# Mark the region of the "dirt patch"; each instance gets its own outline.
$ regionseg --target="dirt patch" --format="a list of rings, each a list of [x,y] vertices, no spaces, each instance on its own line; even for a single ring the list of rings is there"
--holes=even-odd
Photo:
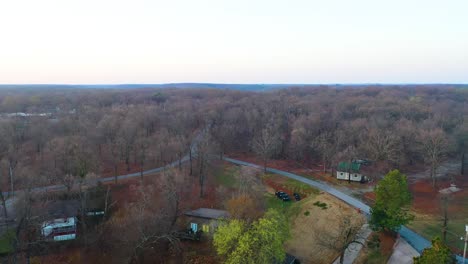
[[[378,237],[379,245],[378,247],[370,247],[369,245],[363,248],[354,262],[354,264],[374,264],[387,263],[388,259],[389,259],[393,252],[393,248],[396,241],[396,237],[391,234],[387,233],[376,233],[374,232],[369,235],[369,240],[373,240],[373,237],[376,236]]]
[[[286,244],[286,248],[287,252],[297,257],[303,263],[330,263],[338,257],[339,253],[321,244],[319,237],[323,230],[327,232],[338,232],[339,221],[344,218],[364,222],[364,217],[353,208],[332,196],[328,194],[322,193],[315,197],[307,199],[301,201],[301,210],[292,224],[291,233],[291,238]],[[313,204],[318,201],[325,203],[327,210]]]
[[[450,214],[461,215],[468,217],[468,180],[462,176],[455,176],[450,179],[444,178],[439,180],[436,189],[433,188],[429,180],[422,180],[414,182],[410,185],[410,189],[413,195],[413,210],[419,213],[433,215],[440,215],[442,211],[442,206],[440,190],[449,187],[452,182],[454,182],[458,188],[462,189],[455,193],[448,195],[449,199],[449,205],[448,209]]]
[[[292,195],[293,191],[286,188],[288,187],[285,186],[286,178],[282,177],[282,178],[274,176],[270,176],[272,177],[265,178],[263,181],[266,186],[270,187],[268,188],[273,190],[273,194],[277,191],[282,191],[287,193],[290,195]]]
[[[380,251],[383,256],[390,256],[393,251],[393,247],[396,241],[396,238],[394,234],[386,232],[381,232],[379,233],[380,247]]]

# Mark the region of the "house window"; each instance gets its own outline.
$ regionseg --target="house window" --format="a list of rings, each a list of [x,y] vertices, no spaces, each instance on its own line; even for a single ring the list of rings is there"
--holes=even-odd
[[[342,173],[341,171],[340,176],[343,176],[343,172]]]

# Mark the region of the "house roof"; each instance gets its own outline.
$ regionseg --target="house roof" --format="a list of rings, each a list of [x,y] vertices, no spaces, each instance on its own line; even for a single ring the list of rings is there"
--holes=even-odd
[[[337,170],[340,171],[346,171],[359,172],[360,170],[361,165],[360,163],[352,162],[351,163],[345,162],[339,162]]]
[[[46,205],[46,209],[48,214],[54,217],[70,217],[77,216],[80,206],[80,202],[76,200],[61,200],[63,201],[58,200],[60,201],[55,201],[51,202]]]
[[[283,262],[280,262],[276,261],[272,263],[277,264],[291,264],[295,263],[296,259],[296,257],[294,257],[294,256],[287,253],[286,252],[286,256]]]
[[[194,210],[185,212],[185,215],[195,217],[210,219],[216,219],[227,218],[229,217],[229,213],[227,211],[223,210],[214,209],[206,208],[201,208]]]

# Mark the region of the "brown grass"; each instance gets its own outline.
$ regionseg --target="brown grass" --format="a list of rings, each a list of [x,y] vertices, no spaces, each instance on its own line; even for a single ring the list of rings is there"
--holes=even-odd
[[[332,232],[338,232],[337,228],[339,225],[339,217],[349,217],[358,221],[364,221],[363,216],[358,214],[356,210],[343,202],[328,194],[322,193],[317,196],[301,201],[302,205],[301,210],[294,222],[291,231],[291,238],[286,244],[286,248],[287,252],[294,255],[303,263],[330,263],[338,257],[339,253],[321,245],[317,240],[317,236],[325,230]],[[323,209],[314,205],[315,201],[319,201],[327,204],[328,209]],[[306,211],[310,212],[308,216],[304,214]]]

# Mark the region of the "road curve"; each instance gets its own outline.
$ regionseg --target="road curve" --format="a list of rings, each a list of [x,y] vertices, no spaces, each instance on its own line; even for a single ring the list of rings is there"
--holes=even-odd
[[[370,207],[361,201],[338,190],[323,182],[306,178],[289,172],[267,167],[267,171],[273,173],[287,177],[304,183],[317,188],[332,195],[356,208],[360,209],[364,213],[369,217],[370,211]],[[424,238],[420,235],[404,226],[402,226],[399,231],[400,236],[404,239],[420,253],[426,248],[431,245],[430,241]],[[34,192],[44,192],[51,191],[66,190],[65,186],[60,184],[41,187],[30,189]],[[169,168],[178,166],[180,160],[178,160],[161,167],[144,171],[142,175],[157,173]],[[223,160],[234,164],[252,167],[259,169],[263,169],[263,167],[259,165],[230,158],[224,156]],[[190,149],[192,156],[196,156],[197,148],[197,144],[206,132],[206,128],[199,132],[194,139]],[[132,178],[140,176],[140,172],[139,172],[117,176],[117,180]],[[112,176],[110,177],[102,178],[95,180],[104,183],[114,181],[116,177]],[[189,155],[185,155],[180,161],[180,163],[186,163],[189,159]],[[463,263],[463,259],[462,256],[456,255],[457,261],[459,263]],[[9,192],[3,192],[6,197]],[[14,193],[22,191],[20,190],[14,192]],[[78,182],[73,183],[77,184]]]
[[[267,167],[267,172],[273,173],[287,177],[296,180],[314,187],[330,194],[354,207],[359,209],[367,215],[370,215],[370,207],[359,200],[340,191],[324,182],[319,181],[310,179],[288,172],[272,168]],[[431,242],[426,239],[417,233],[406,227],[402,226],[399,231],[400,236],[412,246],[420,253],[426,248],[431,246]],[[252,167],[257,168],[263,170],[263,166],[226,157],[223,157],[223,160],[234,164]],[[463,263],[463,256],[456,255],[458,263]]]
[[[44,192],[53,191],[66,190],[66,186],[62,184],[58,184],[56,185],[52,185],[40,187],[36,187],[31,189],[32,192]],[[179,165],[179,161],[175,161],[162,167],[161,167],[143,171],[143,175],[146,175],[160,172],[168,168],[175,167]],[[117,176],[117,180],[127,179],[141,176],[141,172],[133,173],[122,175]],[[105,183],[114,181],[116,177],[111,175],[110,177],[100,178],[95,180],[95,182],[100,182]],[[184,163],[189,160],[189,156],[185,156],[181,159],[180,163]],[[3,195],[7,196],[10,192],[3,192]],[[18,190],[12,193],[15,194],[24,190]],[[84,184],[88,184],[93,183],[88,181]],[[74,186],[79,183],[75,182]]]

